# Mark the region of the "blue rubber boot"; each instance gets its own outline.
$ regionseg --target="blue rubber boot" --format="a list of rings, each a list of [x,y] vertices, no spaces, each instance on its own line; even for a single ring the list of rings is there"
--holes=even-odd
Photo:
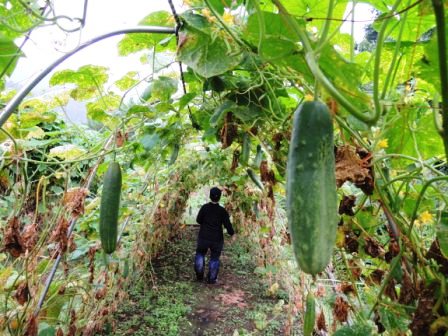
[[[204,270],[205,260],[204,255],[197,253],[195,256],[194,268],[196,275],[196,277],[198,281],[202,281],[204,276]]]
[[[211,259],[209,263],[209,272],[207,276],[207,283],[211,284],[215,284],[216,283],[219,270],[220,263],[219,259]]]

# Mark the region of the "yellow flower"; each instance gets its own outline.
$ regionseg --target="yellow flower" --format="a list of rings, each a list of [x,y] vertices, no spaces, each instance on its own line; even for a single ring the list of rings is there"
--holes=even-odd
[[[223,15],[223,21],[228,24],[233,24],[234,22],[234,17],[231,13],[227,12],[226,11]]]
[[[310,94],[306,94],[304,100],[307,101],[312,101],[314,100],[314,96]]]
[[[214,22],[216,19],[217,18],[213,17],[211,11],[207,8],[203,8],[201,12],[204,17],[210,22]]]
[[[378,146],[381,150],[382,149],[388,148],[388,139],[382,139],[378,142]]]
[[[420,214],[419,219],[423,224],[427,224],[432,222],[433,220],[433,215],[427,211],[424,211],[424,212]]]

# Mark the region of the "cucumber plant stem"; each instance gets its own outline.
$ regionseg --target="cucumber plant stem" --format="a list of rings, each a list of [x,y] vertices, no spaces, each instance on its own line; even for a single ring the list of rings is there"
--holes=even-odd
[[[381,57],[383,45],[384,41],[386,37],[386,29],[389,23],[391,16],[387,16],[383,21],[381,25],[380,32],[379,30],[375,51],[375,58],[373,76],[373,93],[374,111],[374,115],[380,116],[382,108],[380,101],[379,90],[379,80],[381,68]],[[389,13],[394,13],[399,4],[400,4],[401,0],[397,0],[394,4]]]

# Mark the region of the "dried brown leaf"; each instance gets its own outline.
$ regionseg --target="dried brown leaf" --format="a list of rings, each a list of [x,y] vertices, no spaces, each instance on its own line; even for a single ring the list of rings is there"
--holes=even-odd
[[[409,305],[414,302],[417,297],[417,291],[415,286],[409,274],[405,269],[403,272],[403,277],[401,283],[401,288],[399,297],[398,302],[402,304]]]
[[[349,307],[348,303],[340,296],[338,296],[335,301],[334,307],[333,310],[333,315],[335,319],[336,320],[342,323],[347,321],[348,317]]]
[[[368,236],[367,235],[364,239],[365,243],[364,247],[364,251],[369,255],[375,258],[382,256],[386,253],[385,252],[383,248],[379,243],[377,240],[372,237]]]
[[[19,284],[16,290],[14,297],[19,304],[22,305],[23,305],[29,301],[30,297],[30,293],[28,285],[26,282],[23,282]]]
[[[34,223],[33,224],[29,224],[25,226],[22,232],[22,239],[23,245],[26,250],[31,251],[34,247],[36,244],[38,240],[38,234],[37,225],[38,224]]]
[[[356,291],[352,283],[344,282],[343,281],[340,288],[341,290],[344,294],[348,294]]]
[[[58,252],[65,252],[67,249],[68,243],[68,239],[67,235],[68,231],[69,223],[64,217],[61,217],[58,222],[58,223],[52,233],[50,239],[50,241],[59,243]]]
[[[32,314],[30,318],[28,321],[25,332],[23,335],[26,336],[37,336],[38,334],[38,327],[37,318],[33,315]]]
[[[68,190],[64,195],[63,200],[63,204],[70,213],[75,218],[84,213],[84,201],[86,197],[89,193],[88,189],[80,187],[74,188]]]
[[[24,244],[20,232],[20,223],[18,217],[12,217],[8,222],[6,229],[4,230],[3,241],[3,246],[0,252],[6,252],[10,253],[14,257],[18,257],[25,252]]]
[[[319,331],[323,331],[327,332],[328,331],[327,329],[325,317],[323,310],[321,310],[317,318],[317,328]]]
[[[431,324],[435,321],[437,316],[433,311],[437,296],[436,295],[437,286],[434,282],[433,284],[423,290],[420,294],[417,307],[414,313],[413,319],[409,327],[412,331],[412,335],[423,336],[430,335],[430,328]]]
[[[338,187],[341,187],[346,181],[350,181],[363,190],[367,194],[372,194],[374,185],[373,184],[373,174],[370,164],[370,155],[367,155],[363,158],[360,157],[362,151],[358,149],[358,151],[353,146],[345,145],[336,148],[336,182]]]
[[[237,151],[236,149],[233,153],[232,164],[230,169],[233,173],[238,166],[240,153],[238,150]]]
[[[339,205],[339,209],[338,211],[340,215],[345,214],[350,216],[354,216],[353,206],[354,207],[355,206],[356,198],[354,195],[346,196],[344,195]]]
[[[230,112],[226,114],[226,115],[224,124],[221,130],[220,137],[223,149],[228,148],[233,142],[233,141],[237,135],[237,126],[233,121],[233,114]]]
[[[377,269],[376,269],[369,275],[369,279],[375,284],[380,285],[385,272],[383,270]]]

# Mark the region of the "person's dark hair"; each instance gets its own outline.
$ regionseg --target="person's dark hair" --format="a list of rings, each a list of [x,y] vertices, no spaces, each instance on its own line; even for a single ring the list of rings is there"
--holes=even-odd
[[[220,188],[214,187],[210,189],[210,197],[211,201],[216,202],[218,202],[220,200],[221,194],[221,190],[219,189]]]

